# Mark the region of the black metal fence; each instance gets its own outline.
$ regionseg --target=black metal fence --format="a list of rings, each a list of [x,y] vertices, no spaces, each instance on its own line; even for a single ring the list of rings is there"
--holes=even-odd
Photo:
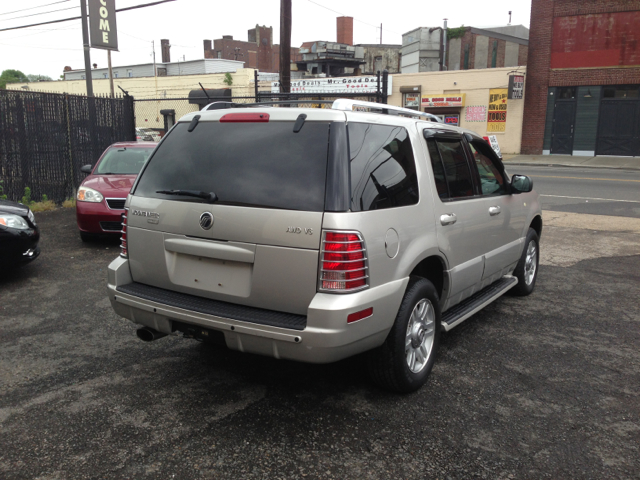
[[[0,90],[0,179],[5,194],[11,200],[21,200],[27,187],[31,190],[31,199],[37,201],[42,200],[44,195],[49,199],[59,203],[72,196],[85,175],[80,172],[80,166],[88,164],[93,165],[107,146],[114,142],[135,140],[135,130],[132,97],[105,98],[101,97],[90,98],[76,95]]]

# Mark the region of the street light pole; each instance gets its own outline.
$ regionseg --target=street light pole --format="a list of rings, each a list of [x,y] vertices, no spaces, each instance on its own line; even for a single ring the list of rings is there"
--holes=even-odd
[[[84,52],[85,74],[87,97],[94,97],[92,82],[92,78],[90,54],[90,50],[89,37],[87,23],[87,11],[86,0],[80,0],[81,14],[81,20]]]

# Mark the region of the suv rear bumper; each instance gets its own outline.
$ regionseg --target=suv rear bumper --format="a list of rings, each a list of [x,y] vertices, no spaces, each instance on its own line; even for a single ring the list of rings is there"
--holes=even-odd
[[[311,363],[330,363],[375,348],[383,343],[395,319],[409,279],[403,279],[355,293],[345,295],[317,293],[308,308],[306,326],[301,330],[273,326],[232,319],[187,309],[117,290],[121,286],[133,283],[127,259],[117,258],[109,266],[109,278],[108,287],[110,301],[117,314],[137,324],[146,326],[167,334],[173,333],[172,322],[176,321],[221,331],[229,348],[245,352]],[[373,316],[348,324],[347,315],[373,307]]]

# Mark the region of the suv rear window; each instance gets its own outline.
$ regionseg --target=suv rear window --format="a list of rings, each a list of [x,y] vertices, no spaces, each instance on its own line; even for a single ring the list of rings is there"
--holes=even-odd
[[[298,133],[293,133],[294,122],[244,123],[223,123],[201,121],[192,132],[187,132],[189,123],[181,123],[176,126],[158,148],[141,174],[134,194],[138,196],[184,201],[203,201],[192,197],[177,197],[157,193],[158,190],[193,190],[216,194],[221,204],[309,211],[324,211],[329,131],[329,122],[306,122]]]

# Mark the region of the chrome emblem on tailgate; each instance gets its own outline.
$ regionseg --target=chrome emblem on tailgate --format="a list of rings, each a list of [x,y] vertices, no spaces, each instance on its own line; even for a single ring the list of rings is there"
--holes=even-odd
[[[203,212],[200,217],[199,222],[200,225],[203,230],[208,230],[212,228],[214,221],[214,219],[212,213],[208,212]]]

